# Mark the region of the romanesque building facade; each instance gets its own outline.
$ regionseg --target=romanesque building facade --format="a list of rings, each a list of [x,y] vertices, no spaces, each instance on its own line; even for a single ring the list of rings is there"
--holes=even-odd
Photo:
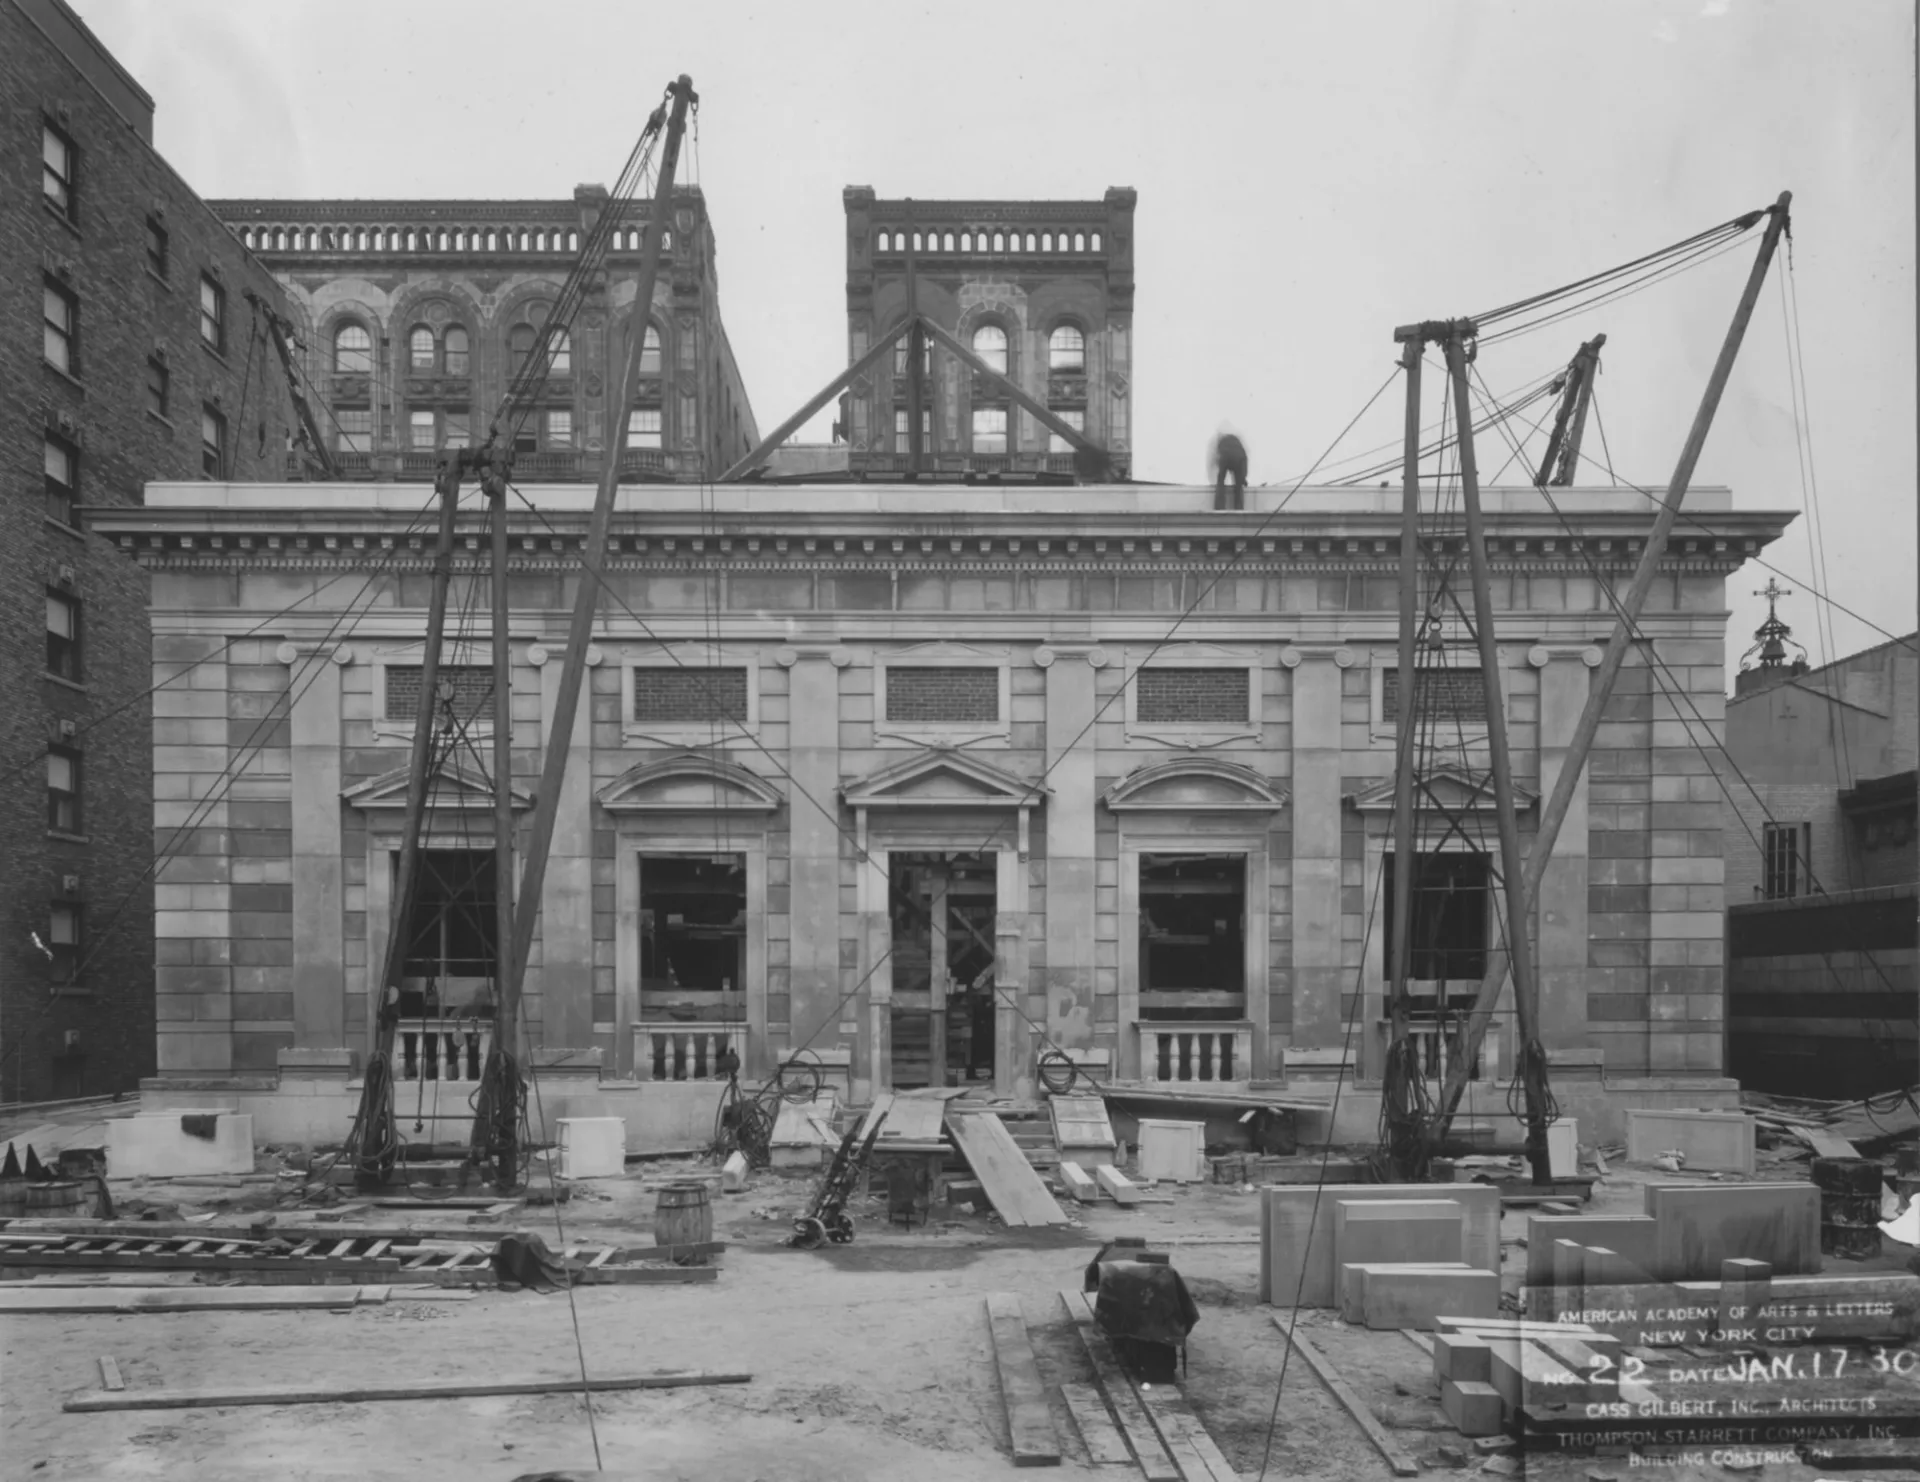
[[[1099,201],[923,201],[877,198],[870,186],[845,189],[849,361],[858,360],[880,335],[899,324],[908,310],[910,261],[920,310],[1049,409],[1114,455],[1117,476],[1126,477],[1132,438],[1133,189],[1111,187]],[[1072,448],[951,353],[933,344],[923,367],[931,393],[922,404],[924,472],[934,474],[1073,473]],[[905,470],[909,445],[907,351],[903,346],[852,387],[845,430],[852,469],[880,477]]]
[[[639,1093],[710,1076],[719,1045],[740,1045],[754,1075],[801,1045],[843,1071],[851,1090],[970,1080],[1030,1089],[1038,1048],[1051,1043],[1145,1082],[1239,1084],[1380,1071],[1397,675],[1397,490],[1252,491],[1246,512],[1213,512],[1208,488],[921,488],[868,485],[662,491],[621,509],[547,877],[526,1010],[538,1061]],[[463,1084],[489,1031],[487,712],[449,683],[450,714],[475,740],[437,770],[427,833],[438,892],[415,920],[396,923],[391,890],[421,658],[430,534],[415,503],[375,484],[333,486],[325,509],[292,509],[278,491],[236,484],[155,486],[143,511],[101,512],[95,526],[151,574],[159,714],[181,706],[231,727],[227,744],[156,744],[158,798],[222,796],[158,866],[162,1076],[265,1077],[366,1055],[377,964],[392,930],[409,934],[401,1086]],[[1629,658],[1541,891],[1537,916],[1543,1038],[1558,1063],[1624,1076],[1717,1076],[1722,1068],[1722,830],[1718,783],[1681,719],[1722,723],[1726,576],[1778,535],[1788,516],[1734,511],[1725,490],[1698,490],[1642,622],[1662,667]],[[1523,835],[1557,775],[1612,618],[1598,581],[1625,582],[1646,532],[1646,502],[1629,490],[1565,491],[1557,513],[1525,489],[1487,491],[1503,700],[1521,793]],[[1433,665],[1422,877],[1445,897],[1416,902],[1417,1029],[1433,1041],[1451,993],[1470,994],[1492,942],[1483,672],[1464,632],[1446,624]],[[586,491],[538,485],[511,529],[515,810],[525,826],[557,690],[566,602],[586,525]],[[486,665],[485,616],[449,634],[456,669]],[[458,552],[461,583],[486,575],[477,516]],[[1513,1052],[1504,1016],[1479,1074],[1498,1081]]]
[[[240,239],[270,266],[287,291],[305,380],[315,392],[322,435],[344,477],[431,479],[438,448],[479,444],[526,360],[587,235],[610,205],[605,187],[580,186],[571,200],[405,201],[224,200],[213,204]],[[713,479],[758,440],[753,414],[719,311],[715,243],[704,197],[697,186],[676,187],[632,405],[621,477],[629,481]],[[538,395],[509,428],[519,479],[535,481],[596,478],[611,430],[650,201],[625,206],[606,268],[593,283],[570,336],[563,336]],[[293,454],[296,474],[311,461]]]
[[[153,1068],[152,713],[145,697],[153,654],[144,574],[84,529],[80,509],[138,506],[147,479],[281,479],[291,417],[285,378],[263,336],[262,309],[282,310],[279,286],[152,146],[154,102],[62,0],[0,0],[0,96],[6,100],[0,158],[0,258],[6,265],[0,362],[0,684],[0,1100],[58,1099],[132,1090]],[[223,721],[207,739],[225,744]]]

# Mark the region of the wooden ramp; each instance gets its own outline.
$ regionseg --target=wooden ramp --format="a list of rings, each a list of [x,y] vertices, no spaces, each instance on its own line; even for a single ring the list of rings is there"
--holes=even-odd
[[[881,1148],[892,1142],[917,1143],[935,1143],[941,1140],[947,1102],[962,1092],[955,1090],[917,1090],[893,1093],[887,1121],[882,1128],[876,1145]]]
[[[1067,1224],[1067,1218],[1002,1122],[990,1112],[955,1112],[947,1117],[946,1125],[1003,1222],[1010,1228]]]

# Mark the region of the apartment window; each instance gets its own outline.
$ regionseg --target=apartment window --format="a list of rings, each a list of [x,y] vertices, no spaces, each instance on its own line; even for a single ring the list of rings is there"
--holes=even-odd
[[[148,412],[157,417],[166,418],[168,414],[170,373],[167,367],[157,360],[148,360],[146,370],[146,403]]]
[[[1419,981],[1477,981],[1485,975],[1489,942],[1491,867],[1489,855],[1466,852],[1430,852],[1413,855],[1409,978]],[[1383,923],[1384,971],[1391,978],[1397,948],[1394,933],[1396,889],[1399,885],[1395,854],[1384,855],[1380,918]]]
[[[1077,432],[1085,435],[1085,409],[1075,408],[1053,408],[1053,415]],[[1049,452],[1059,454],[1072,453],[1075,447],[1068,439],[1056,432],[1049,430]]]
[[[1186,724],[1219,723],[1243,725],[1249,724],[1250,696],[1249,670],[1241,667],[1153,667],[1140,669],[1135,676],[1135,721],[1142,724]]]
[[[1810,843],[1810,825],[1798,823],[1767,823],[1763,825],[1763,879],[1762,891],[1764,899],[1788,899],[1809,893],[1806,866]]]
[[[448,448],[465,448],[470,446],[470,413],[447,413],[443,415],[444,432],[442,442]]]
[[[78,456],[74,446],[57,437],[46,434],[44,441],[46,515],[68,525],[74,525],[74,508],[77,491]]]
[[[658,328],[649,324],[645,330],[638,372],[644,375],[657,375],[661,373],[662,365],[661,338]]]
[[[1006,331],[996,324],[982,324],[974,330],[971,339],[971,347],[975,355],[991,369],[1003,375],[1008,372],[1008,341]]]
[[[69,984],[75,981],[79,964],[81,940],[81,906],[72,902],[57,901],[50,904],[47,945],[51,954],[50,971],[52,981],[57,984]]]
[[[338,327],[334,339],[334,370],[336,374],[372,374],[372,341],[369,331],[358,323],[349,323]]]
[[[557,330],[552,336],[550,342],[550,373],[557,375],[570,374],[571,366],[570,335],[565,330]]]
[[[573,447],[573,427],[571,410],[554,409],[546,412],[545,417],[546,442],[550,449],[569,449]]]
[[[910,421],[908,408],[896,407],[894,415],[894,431],[896,452],[909,452]],[[931,409],[923,405],[921,412],[921,446],[923,451],[930,450],[932,444]]]
[[[663,414],[661,408],[637,408],[630,411],[628,421],[628,447],[659,448],[663,446]]]
[[[200,283],[200,331],[203,341],[216,351],[224,351],[225,343],[224,289],[209,277],[202,275]]]
[[[414,327],[409,336],[409,367],[416,372],[431,373],[436,369],[437,359],[435,338],[432,329],[423,325]]]
[[[43,285],[43,304],[44,326],[43,354],[47,363],[68,374],[78,374],[77,349],[77,300],[71,293],[47,279]]]
[[[633,721],[644,724],[749,723],[747,668],[670,666],[637,666],[633,672]]]
[[[522,373],[531,354],[536,334],[532,326],[521,324],[513,327],[509,332],[508,343],[509,375],[517,377]]]
[[[888,664],[885,676],[885,720],[893,724],[996,724],[1000,719],[1000,669],[988,666],[915,666]]]
[[[462,326],[450,326],[443,335],[443,363],[444,373],[449,376],[465,376],[469,374],[469,339],[467,331]]]
[[[146,249],[148,267],[157,276],[164,279],[168,274],[168,234],[164,226],[154,216],[148,216],[145,221]]]
[[[52,124],[43,122],[43,196],[63,216],[70,218],[76,214],[77,155],[71,140]]]
[[[1485,726],[1487,719],[1485,675],[1480,669],[1421,665],[1416,672],[1415,714],[1418,724]],[[1398,668],[1386,666],[1381,677],[1381,723],[1397,725],[1401,707],[1401,687]]]
[[[370,452],[372,433],[372,414],[370,408],[340,408],[333,413],[336,424],[336,451],[363,454]]]
[[[1085,370],[1085,345],[1083,332],[1076,325],[1062,324],[1054,328],[1049,336],[1048,351],[1050,371],[1065,373],[1079,373]]]
[[[409,415],[410,445],[415,451],[432,451],[436,446],[436,414],[430,410],[414,410]]]
[[[79,600],[50,589],[46,593],[47,648],[46,659],[47,673],[76,683],[82,679],[82,642],[81,605]]]
[[[450,711],[457,723],[466,724],[490,717],[495,673],[490,665],[441,664],[437,671],[437,690],[443,712]],[[386,664],[384,668],[385,720],[414,720],[419,715],[423,669],[421,665]]]
[[[909,359],[908,336],[903,336],[900,342],[896,345],[894,355],[894,375],[899,378],[905,378],[910,371]],[[930,339],[922,339],[922,371],[923,379],[931,375],[932,367],[932,343]]]
[[[973,452],[984,454],[999,454],[1007,452],[1007,433],[1008,415],[1005,407],[976,407],[972,413],[972,432],[971,447]]]
[[[203,405],[201,424],[202,440],[202,467],[204,476],[217,479],[224,477],[226,470],[226,448],[227,430],[225,417],[209,405]]]
[[[76,835],[82,827],[81,793],[81,757],[77,751],[58,747],[50,747],[47,754],[47,828]]]

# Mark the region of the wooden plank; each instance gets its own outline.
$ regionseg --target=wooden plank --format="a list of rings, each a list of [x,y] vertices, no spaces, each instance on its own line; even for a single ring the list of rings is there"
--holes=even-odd
[[[1191,1409],[1184,1395],[1174,1386],[1138,1386],[1138,1397],[1171,1456],[1184,1473],[1187,1482],[1240,1482],[1239,1477]]]
[[[961,1151],[1004,1223],[1010,1227],[1063,1225],[1067,1218],[998,1116],[979,1112],[952,1114],[946,1123]]]
[[[164,1287],[115,1286],[75,1288],[42,1288],[11,1285],[0,1293],[0,1314],[58,1313],[62,1314],[207,1311],[214,1310],[335,1308],[355,1306],[362,1298],[358,1286]]]
[[[1079,1203],[1096,1203],[1099,1196],[1099,1188],[1093,1179],[1087,1175],[1077,1162],[1063,1159],[1058,1166],[1058,1170],[1070,1193]]]
[[[941,1139],[947,1099],[915,1092],[895,1093],[891,1098],[886,1121],[881,1130],[876,1146],[881,1148],[894,1141],[938,1143]]]
[[[579,1376],[486,1382],[452,1381],[365,1385],[344,1381],[332,1386],[321,1384],[264,1386],[226,1390],[181,1388],[84,1394],[68,1399],[62,1408],[69,1413],[151,1409],[211,1408],[233,1406],[350,1403],[535,1394],[620,1391],[750,1383],[752,1374],[699,1371],[665,1371],[648,1374],[590,1376],[584,1385]]]
[[[1111,1151],[1117,1146],[1104,1100],[1097,1096],[1061,1096],[1051,1098],[1049,1103],[1056,1143],[1061,1149],[1085,1147],[1103,1148]]]
[[[1274,1326],[1309,1365],[1327,1388],[1353,1418],[1397,1476],[1416,1476],[1420,1470],[1419,1464],[1391,1438],[1378,1420],[1327,1359],[1299,1332],[1288,1330],[1294,1314],[1271,1314]]]
[[[574,1285],[610,1284],[630,1285],[717,1282],[721,1270],[714,1266],[607,1266],[573,1272]],[[448,1279],[451,1284],[495,1284],[491,1272],[482,1267],[451,1274]]]
[[[1095,1386],[1063,1382],[1059,1388],[1064,1402],[1088,1452],[1090,1461],[1096,1465],[1120,1464],[1125,1465],[1132,1463],[1132,1453]]]
[[[1136,1205],[1142,1201],[1143,1194],[1127,1177],[1111,1164],[1102,1164],[1095,1169],[1095,1176],[1100,1186],[1112,1196],[1116,1203],[1126,1206]]]
[[[1015,1467],[1060,1465],[1060,1447],[1017,1295],[996,1292],[985,1298],[991,1338],[1007,1420]]]
[[[102,1388],[107,1391],[119,1391],[125,1388],[124,1381],[118,1368],[116,1360],[110,1356],[102,1356],[98,1361],[102,1378]]]
[[[1059,1293],[1080,1339],[1095,1370],[1099,1384],[1144,1475],[1145,1482],[1183,1482],[1180,1471],[1169,1456],[1132,1383],[1120,1364],[1105,1333],[1096,1325],[1091,1304],[1084,1292],[1065,1288]]]

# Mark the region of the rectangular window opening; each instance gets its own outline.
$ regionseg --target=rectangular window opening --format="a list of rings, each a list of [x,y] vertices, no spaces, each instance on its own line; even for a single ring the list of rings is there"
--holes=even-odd
[[[628,421],[628,446],[635,448],[659,448],[663,446],[662,410],[658,408],[636,408],[630,411]]]
[[[493,985],[497,964],[496,865],[493,849],[489,848],[422,850],[417,858],[417,885],[405,912],[399,1007],[402,1017],[492,1017]],[[390,855],[397,888],[398,852]]]
[[[72,219],[76,213],[77,155],[71,139],[53,124],[43,121],[43,197],[63,217]]]
[[[633,671],[633,721],[640,724],[686,724],[745,725],[748,720],[748,670],[744,667],[697,667],[673,665],[636,667]]]
[[[46,597],[46,613],[47,629],[46,664],[48,673],[73,682],[82,680],[81,619],[81,604],[79,600],[49,588]]]
[[[1052,408],[1053,414],[1077,433],[1085,434],[1085,410],[1080,408]],[[1068,454],[1075,451],[1073,444],[1059,433],[1049,430],[1048,452],[1056,454]]]
[[[886,971],[892,975],[892,1087],[899,1090],[991,1080],[994,1074],[996,861],[993,854],[890,852],[887,856],[891,955]]]
[[[666,1021],[745,1024],[747,887],[745,854],[718,853],[711,855],[643,854],[640,859],[640,1018],[650,1023]],[[655,1044],[655,1079],[694,1079],[697,1065],[671,1054],[673,1046]]]
[[[1250,724],[1250,674],[1246,668],[1218,667],[1175,668],[1154,666],[1141,669],[1134,676],[1136,721],[1140,724]]]
[[[43,282],[43,356],[47,363],[70,375],[78,375],[77,332],[78,301],[74,295],[49,278]]]
[[[371,451],[372,429],[372,413],[370,408],[357,408],[345,407],[334,410],[336,451],[365,454]]]
[[[1139,867],[1139,1004],[1142,1019],[1193,1021],[1240,1020],[1246,1015],[1245,975],[1246,859],[1243,854],[1142,854]]]
[[[224,289],[210,277],[203,274],[200,281],[200,332],[203,342],[217,351],[225,351]]]
[[[1807,875],[1807,853],[1810,842],[1810,825],[1799,823],[1764,823],[1762,838],[1763,862],[1763,899],[1795,899],[1810,893]]]
[[[75,524],[75,507],[78,489],[78,453],[74,446],[62,439],[49,434],[44,436],[45,491],[45,513],[52,518],[70,526]]]
[[[145,233],[147,265],[154,274],[163,279],[168,276],[169,254],[169,240],[167,230],[156,217],[148,216],[145,222]]]
[[[885,720],[899,724],[997,724],[1000,720],[1000,670],[991,666],[932,666],[888,664],[885,677]]]
[[[170,374],[166,364],[151,358],[147,363],[146,374],[146,408],[152,415],[165,419],[168,415],[170,380]]]
[[[442,713],[449,709],[459,723],[467,725],[491,720],[495,672],[490,665],[442,664],[437,667],[436,688],[444,701]],[[385,718],[390,721],[416,719],[420,712],[423,665],[387,664],[385,668]]]
[[[1491,856],[1472,852],[1422,852],[1414,856],[1409,980],[1477,984],[1486,973],[1491,917]],[[1395,917],[1396,855],[1386,853],[1380,905],[1383,948],[1383,975],[1390,981],[1396,959]]]
[[[1007,450],[1008,414],[1006,407],[975,407],[972,413],[971,431],[971,451],[982,454],[1004,454]]]
[[[1415,713],[1418,723],[1442,726],[1485,726],[1487,722],[1487,693],[1484,673],[1478,668],[1424,665],[1416,669]],[[1401,688],[1398,667],[1384,667],[1381,684],[1381,724],[1398,724],[1401,706]]]
[[[82,908],[78,903],[67,901],[51,902],[49,911],[47,944],[50,956],[49,967],[51,982],[61,985],[73,984],[77,979],[81,956]]]
[[[210,405],[203,405],[201,426],[202,436],[202,461],[203,475],[216,480],[226,476],[226,461],[227,425],[225,416]]]
[[[50,747],[47,756],[47,828],[57,831],[76,834],[81,831],[82,821],[81,796],[81,755],[68,748]]]

